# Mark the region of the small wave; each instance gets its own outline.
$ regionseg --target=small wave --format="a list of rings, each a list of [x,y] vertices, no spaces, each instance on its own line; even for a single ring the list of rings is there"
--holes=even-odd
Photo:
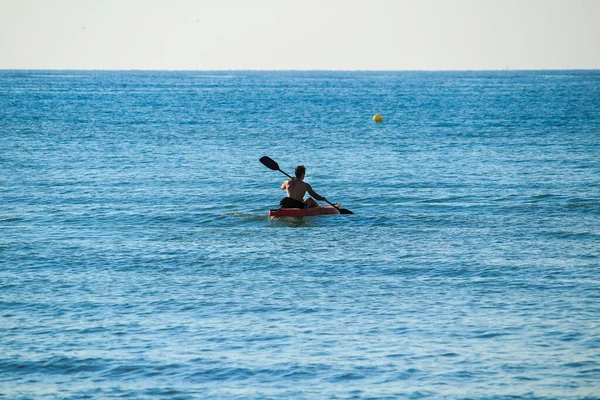
[[[456,357],[460,356],[458,354],[453,352],[448,352],[450,353],[444,353],[439,356],[443,357]]]
[[[594,367],[598,366],[598,363],[594,361],[581,361],[579,362],[572,362],[563,364],[563,367],[570,368],[577,368],[590,367]]]
[[[418,375],[422,373],[423,372],[419,369],[415,368],[409,368],[404,371],[400,372],[395,375],[394,380],[407,380],[412,378],[416,375]]]
[[[35,361],[11,360],[0,360],[0,369],[6,372],[32,374],[33,373],[56,374],[65,374],[85,372],[94,372],[106,368],[107,364],[107,360],[96,358],[90,358],[82,359],[63,356],[55,356],[43,360]]]
[[[225,216],[238,217],[252,217],[253,215],[253,214],[246,212],[232,211],[234,212],[227,212],[224,214]]]
[[[538,381],[541,379],[537,378],[524,376],[515,376],[514,379],[520,381],[526,382],[533,381]]]
[[[170,387],[164,388],[154,388],[146,389],[143,393],[148,396],[155,398],[155,397],[162,398],[177,398],[178,395],[182,395],[186,393]],[[188,398],[188,396],[184,396],[181,398]]]
[[[473,338],[478,339],[491,339],[507,335],[507,333],[493,332],[489,332],[491,333],[484,333],[473,336]]]
[[[342,382],[356,380],[361,380],[365,378],[365,375],[359,373],[353,372],[345,372],[340,374],[336,375],[331,378],[330,377],[330,381],[337,382]]]
[[[554,237],[562,239],[598,239],[599,235],[589,232],[576,232],[561,230],[556,231],[552,231],[540,232],[549,237]]]
[[[555,195],[551,194],[539,194],[541,195],[536,195],[531,197],[536,200],[541,200],[556,197]]]
[[[280,364],[270,368],[261,368],[255,369],[240,367],[215,367],[198,370],[187,375],[186,378],[194,382],[234,381],[242,381],[250,379],[254,377],[268,377],[268,379],[278,378],[295,379],[303,379],[315,377],[330,371],[331,367],[328,365],[316,363],[303,365],[295,364]]]
[[[139,376],[152,377],[158,375],[172,375],[179,374],[185,366],[183,364],[173,363],[171,364],[158,364],[160,365],[142,364],[119,365],[108,370],[103,373],[103,376],[108,377],[112,379],[117,378],[121,379],[125,377],[134,376]]]
[[[579,333],[573,332],[575,333],[564,333],[560,335],[559,340],[565,342],[574,342],[579,340],[584,336],[580,333]]]
[[[593,369],[580,371],[578,372],[579,374],[590,375],[594,375],[598,377],[600,377],[600,368],[595,368]]]
[[[591,213],[600,214],[600,202],[594,201],[589,201],[581,199],[570,199],[565,206],[567,210],[572,211],[580,211],[586,213]]]
[[[583,343],[584,346],[590,349],[600,349],[600,338],[594,338],[589,340],[588,340]]]
[[[87,334],[100,333],[110,332],[110,330],[108,328],[99,326],[98,327],[94,327],[88,328],[81,330],[75,330],[75,332],[83,334]]]
[[[9,217],[11,218],[1,219],[0,220],[0,224],[3,223],[10,223],[22,221],[24,220],[24,218],[16,217]]]
[[[232,212],[227,212],[221,215],[216,215],[209,219],[205,222],[213,223],[217,225],[228,225],[239,227],[240,225],[245,226],[243,225],[263,224],[269,222],[269,217],[265,214],[261,215],[254,213],[234,211]]]
[[[396,353],[394,354],[389,354],[385,356],[388,358],[393,358],[391,359],[398,358],[404,358],[408,356],[408,354],[402,353]]]
[[[246,368],[224,368],[212,368],[192,373],[186,377],[188,379],[193,382],[204,382],[225,381],[246,380],[256,375],[257,371]]]
[[[430,199],[428,199],[420,201],[420,203],[427,204],[436,204],[440,203],[440,204],[452,202],[459,200],[463,200],[473,198],[469,196],[447,196],[449,197],[445,197]]]

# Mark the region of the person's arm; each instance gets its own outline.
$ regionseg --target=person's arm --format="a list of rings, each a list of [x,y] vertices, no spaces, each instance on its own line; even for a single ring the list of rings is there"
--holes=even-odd
[[[310,195],[311,196],[317,200],[324,201],[327,199],[325,197],[318,194],[314,191],[310,185],[311,184],[307,184],[307,191]]]
[[[290,180],[289,179],[285,181],[284,181],[282,185],[281,184],[281,189],[284,190],[286,190],[288,188]]]

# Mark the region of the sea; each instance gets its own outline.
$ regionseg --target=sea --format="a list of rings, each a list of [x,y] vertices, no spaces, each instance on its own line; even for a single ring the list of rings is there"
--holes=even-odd
[[[600,71],[103,71],[0,70],[0,399],[600,399]],[[286,176],[259,163],[262,156],[269,156],[289,175],[298,164],[306,166],[306,180],[317,193],[355,214],[276,219],[266,216],[286,194],[280,188]]]

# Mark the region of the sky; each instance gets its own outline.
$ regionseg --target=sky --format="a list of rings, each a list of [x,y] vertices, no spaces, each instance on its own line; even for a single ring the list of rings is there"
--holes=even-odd
[[[0,69],[223,70],[493,70],[516,69],[600,69],[600,0],[0,0]]]

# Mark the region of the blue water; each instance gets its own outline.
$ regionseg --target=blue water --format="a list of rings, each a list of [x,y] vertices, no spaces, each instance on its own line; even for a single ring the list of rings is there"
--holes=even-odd
[[[452,72],[144,72],[0,71],[0,398],[273,399],[411,399],[600,398],[600,71]],[[262,155],[273,157],[288,174],[300,163],[307,167],[306,180],[320,193],[356,214],[273,220],[266,216],[284,194],[279,188],[285,176],[258,163]],[[375,112],[384,116],[381,125],[371,121]]]

